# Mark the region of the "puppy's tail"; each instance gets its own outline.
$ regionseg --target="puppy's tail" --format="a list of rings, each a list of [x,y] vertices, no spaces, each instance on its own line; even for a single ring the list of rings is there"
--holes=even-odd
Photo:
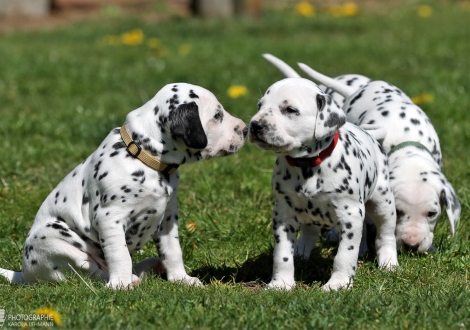
[[[26,282],[25,280],[22,272],[16,272],[9,270],[5,270],[7,269],[0,268],[0,275],[6,278],[10,283],[15,284],[26,284]]]
[[[308,66],[302,63],[298,63],[299,67],[310,77],[322,84],[332,89],[340,94],[346,98],[352,95],[356,90],[346,85],[339,81],[322,74],[314,70]]]
[[[286,63],[278,58],[270,54],[263,54],[262,56],[277,68],[287,77],[290,78],[300,78],[301,76],[291,67]]]

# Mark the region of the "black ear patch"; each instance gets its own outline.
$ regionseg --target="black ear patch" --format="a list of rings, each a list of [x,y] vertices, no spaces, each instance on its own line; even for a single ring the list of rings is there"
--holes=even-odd
[[[326,101],[324,96],[320,94],[317,94],[316,99],[318,111],[322,111],[325,105]]]
[[[181,138],[187,147],[197,149],[204,149],[207,145],[208,141],[201,122],[198,111],[198,105],[194,102],[179,105],[175,110],[171,111],[169,116],[170,128],[173,138]]]

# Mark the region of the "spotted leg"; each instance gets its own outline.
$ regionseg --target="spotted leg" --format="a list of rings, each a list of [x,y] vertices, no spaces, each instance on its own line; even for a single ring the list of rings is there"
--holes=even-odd
[[[178,232],[178,211],[176,195],[176,189],[172,194],[166,208],[164,216],[153,237],[160,258],[167,275],[168,281],[177,281],[193,285],[202,285],[199,279],[188,275],[185,270],[182,257],[182,252],[179,241]]]
[[[295,285],[294,274],[294,262],[293,258],[294,254],[294,246],[299,227],[298,223],[294,221],[295,216],[283,199],[276,201],[274,208],[272,222],[274,239],[273,268],[273,273],[271,281],[268,285],[268,288],[291,290]]]
[[[366,203],[367,212],[372,218],[377,228],[377,233],[375,242],[379,267],[389,270],[395,269],[398,265],[395,231],[396,225],[396,217],[394,197],[387,180],[383,180],[382,182],[378,182],[377,187],[373,194],[371,199]]]
[[[364,205],[360,204],[355,205],[351,202],[348,210],[337,210],[336,215],[339,220],[340,226],[339,230],[341,237],[337,253],[334,260],[332,276],[331,274],[329,281],[321,288],[326,291],[333,290],[337,290],[341,288],[351,288],[356,273],[359,249],[361,241],[362,233],[364,209]]]

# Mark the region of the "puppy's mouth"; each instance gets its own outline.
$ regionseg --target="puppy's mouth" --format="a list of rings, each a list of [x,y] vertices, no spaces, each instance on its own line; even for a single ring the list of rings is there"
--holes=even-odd
[[[249,142],[254,144],[261,149],[266,150],[272,151],[278,154],[285,153],[287,154],[289,150],[289,145],[279,145],[270,143],[259,137],[255,137],[250,135],[249,138]]]

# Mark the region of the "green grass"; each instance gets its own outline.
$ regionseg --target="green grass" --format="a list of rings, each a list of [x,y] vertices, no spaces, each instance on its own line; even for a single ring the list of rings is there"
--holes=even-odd
[[[363,10],[358,17],[333,18],[324,14],[309,18],[295,16],[289,11],[268,11],[257,21],[247,19],[206,21],[188,18],[175,18],[159,23],[150,23],[136,17],[102,19],[49,31],[0,33],[0,267],[18,270],[21,266],[22,247],[36,212],[47,195],[66,174],[93,151],[110,130],[122,124],[126,114],[148,100],[164,85],[171,82],[187,82],[200,85],[213,91],[227,110],[247,122],[256,111],[257,100],[272,83],[282,78],[281,74],[261,57],[261,53],[271,53],[293,64],[303,62],[330,76],[346,73],[358,73],[395,84],[411,96],[426,93],[433,95],[434,101],[422,105],[439,134],[444,157],[444,171],[460,198],[462,213],[455,237],[450,237],[445,214],[437,226],[435,242],[437,253],[422,257],[399,255],[400,268],[394,273],[380,272],[373,258],[365,260],[357,273],[354,290],[326,293],[318,289],[328,279],[336,249],[320,241],[309,261],[296,263],[297,288],[290,292],[265,291],[259,283],[269,281],[272,268],[272,240],[270,226],[272,203],[270,181],[275,155],[247,144],[236,156],[181,167],[180,212],[180,238],[188,272],[201,278],[206,285],[200,289],[167,282],[160,278],[150,278],[131,291],[112,292],[98,282],[90,282],[96,294],[74,276],[66,283],[17,287],[0,280],[0,306],[9,314],[28,314],[41,307],[52,306],[62,315],[64,328],[182,328],[313,329],[320,328],[355,329],[369,328],[448,329],[470,329],[470,294],[469,191],[468,146],[470,142],[470,79],[469,42],[470,14],[454,1],[425,1],[434,8],[433,16],[425,19],[416,15],[417,1],[377,11]],[[144,43],[134,46],[108,46],[102,42],[106,35],[118,35],[135,28],[141,28],[147,38],[157,37],[167,52],[163,57]],[[250,93],[235,100],[227,96],[228,86],[244,84]],[[151,243],[133,257],[135,262],[155,254],[155,249]],[[191,51],[185,55],[178,52],[180,45],[190,45]],[[197,227],[193,233],[184,226],[193,221]]]

